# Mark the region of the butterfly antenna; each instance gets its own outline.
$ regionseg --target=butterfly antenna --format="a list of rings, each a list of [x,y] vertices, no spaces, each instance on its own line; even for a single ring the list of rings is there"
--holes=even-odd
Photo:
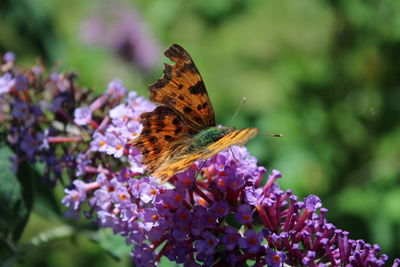
[[[240,104],[236,110],[231,120],[230,121],[229,125],[232,125],[232,123],[237,116],[239,114],[240,110],[247,100],[246,96],[245,98],[244,96]]]
[[[207,163],[208,159],[206,159],[202,164],[201,166],[197,171],[195,175],[195,176],[196,181],[199,174],[200,174],[202,170],[206,163]]]
[[[282,134],[278,134],[264,133],[256,133],[259,135],[263,135],[275,137],[283,137],[283,135]]]

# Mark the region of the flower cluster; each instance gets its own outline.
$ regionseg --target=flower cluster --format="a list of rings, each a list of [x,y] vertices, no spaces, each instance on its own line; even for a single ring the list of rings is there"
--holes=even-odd
[[[12,159],[16,170],[19,163],[26,160],[32,163],[39,162],[44,163],[45,169],[44,179],[52,185],[62,177],[62,173],[68,172],[71,180],[80,177],[85,180],[90,180],[98,173],[104,171],[102,167],[105,158],[102,152],[120,159],[124,154],[129,155],[133,169],[137,169],[138,173],[143,173],[144,167],[139,164],[141,155],[127,142],[140,133],[142,125],[138,122],[140,114],[154,108],[153,104],[132,92],[127,95],[127,90],[118,79],[111,81],[105,93],[98,98],[94,98],[89,90],[78,87],[75,73],[66,74],[54,71],[46,73],[45,68],[41,65],[25,70],[15,67],[13,54],[8,53],[3,56],[2,72],[0,79],[0,117],[6,137],[9,144],[15,152],[15,157]],[[122,165],[121,161],[107,162],[108,167],[112,169]]]
[[[192,168],[173,177],[174,188],[160,187],[152,177],[144,177],[139,180],[126,178],[126,170],[115,176],[100,174],[94,183],[87,184],[76,182],[76,189],[80,197],[75,199],[74,208],[78,207],[90,192],[94,192],[90,202],[95,209],[98,217],[98,222],[101,227],[110,227],[117,233],[125,237],[127,242],[135,245],[132,252],[134,262],[139,266],[154,266],[164,255],[170,260],[190,266],[231,266],[247,266],[251,261],[254,266],[280,266],[284,263],[290,265],[319,266],[383,266],[387,259],[385,254],[379,255],[380,249],[378,245],[370,245],[361,240],[351,240],[348,233],[337,228],[326,220],[327,209],[321,207],[321,200],[313,194],[300,201],[289,190],[281,191],[275,181],[282,176],[279,171],[273,170],[265,185],[260,185],[266,169],[257,166],[255,158],[249,155],[245,148],[233,147],[220,153],[204,163],[196,163]]]
[[[61,173],[71,162],[70,154],[64,153],[57,155],[56,150],[64,150],[68,147],[67,143],[72,142],[77,142],[80,138],[69,133],[67,138],[62,138],[63,134],[67,135],[66,126],[70,118],[69,113],[76,99],[72,93],[75,85],[75,74],[66,75],[53,72],[45,76],[43,65],[39,65],[26,70],[20,69],[14,66],[14,57],[12,53],[6,53],[3,58],[2,73],[0,79],[1,117],[2,129],[5,133],[7,141],[16,154],[12,160],[16,169],[19,163],[26,160],[32,163],[39,161],[45,163],[45,178],[49,183],[54,184],[55,180],[61,176]],[[57,148],[53,144],[58,143]]]
[[[112,51],[122,59],[135,65],[140,70],[144,72],[154,69],[159,62],[159,56],[161,53],[158,43],[149,30],[138,12],[130,7],[122,4],[122,2],[112,2],[114,3],[101,2],[91,15],[87,17],[80,26],[80,34],[83,41],[91,46],[102,46]]]
[[[104,95],[94,98],[89,91],[78,87],[75,75],[52,72],[46,76],[44,68],[39,66],[26,70],[15,68],[13,54],[5,54],[0,75],[0,119],[6,133],[8,142],[16,154],[14,162],[28,161],[45,163],[47,175],[53,183],[63,174],[67,174],[72,183],[65,189],[66,195],[62,201],[68,208],[67,215],[77,218],[82,211],[87,217],[94,218],[100,227],[113,229],[114,233],[125,237],[127,243],[133,245],[132,258],[137,266],[155,266],[163,256],[174,262],[188,266],[281,266],[285,265],[324,266],[383,266],[387,261],[387,256],[380,253],[379,245],[371,245],[362,240],[352,240],[349,233],[338,229],[326,219],[327,209],[323,208],[320,199],[312,194],[301,201],[289,190],[281,190],[276,182],[282,175],[275,169],[268,176],[266,169],[257,165],[257,161],[244,147],[233,147],[221,152],[204,162],[196,162],[187,170],[173,176],[168,184],[161,186],[155,178],[146,175],[140,154],[129,142],[141,133],[140,114],[153,109],[155,105],[133,92],[129,93],[119,80],[111,81]],[[397,258],[392,266],[400,266]]]

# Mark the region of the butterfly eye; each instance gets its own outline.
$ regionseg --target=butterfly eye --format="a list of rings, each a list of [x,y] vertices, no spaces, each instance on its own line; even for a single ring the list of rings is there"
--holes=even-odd
[[[225,127],[224,133],[227,134],[236,130],[236,128],[234,127],[227,127],[226,129]]]

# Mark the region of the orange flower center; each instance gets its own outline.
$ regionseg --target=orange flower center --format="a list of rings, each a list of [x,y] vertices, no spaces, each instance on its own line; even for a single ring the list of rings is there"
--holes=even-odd
[[[276,254],[273,256],[272,257],[273,262],[280,262],[281,261],[281,257],[277,254]]]
[[[181,194],[176,194],[175,199],[175,201],[181,201],[183,198]]]
[[[221,187],[224,186],[225,186],[225,182],[222,180],[218,180],[217,185]]]
[[[251,238],[250,237],[249,242],[251,245],[256,245],[257,244],[257,240],[255,238]]]
[[[204,206],[206,203],[206,201],[202,198],[198,200],[198,204],[202,206]]]

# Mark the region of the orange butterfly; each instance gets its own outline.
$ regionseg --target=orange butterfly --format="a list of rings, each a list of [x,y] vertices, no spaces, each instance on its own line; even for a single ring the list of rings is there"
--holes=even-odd
[[[147,167],[150,175],[160,178],[162,183],[168,181],[175,173],[185,170],[197,160],[204,160],[233,145],[243,145],[258,133],[258,129],[250,128],[241,130],[225,127],[216,127],[214,112],[203,80],[193,61],[185,49],[178,45],[174,44],[163,54],[177,64],[171,65],[165,63],[164,76],[149,86],[150,92],[150,100],[159,105],[156,109],[151,112],[143,113],[140,118],[143,125],[143,129],[140,136],[131,143],[143,154],[143,162]]]

